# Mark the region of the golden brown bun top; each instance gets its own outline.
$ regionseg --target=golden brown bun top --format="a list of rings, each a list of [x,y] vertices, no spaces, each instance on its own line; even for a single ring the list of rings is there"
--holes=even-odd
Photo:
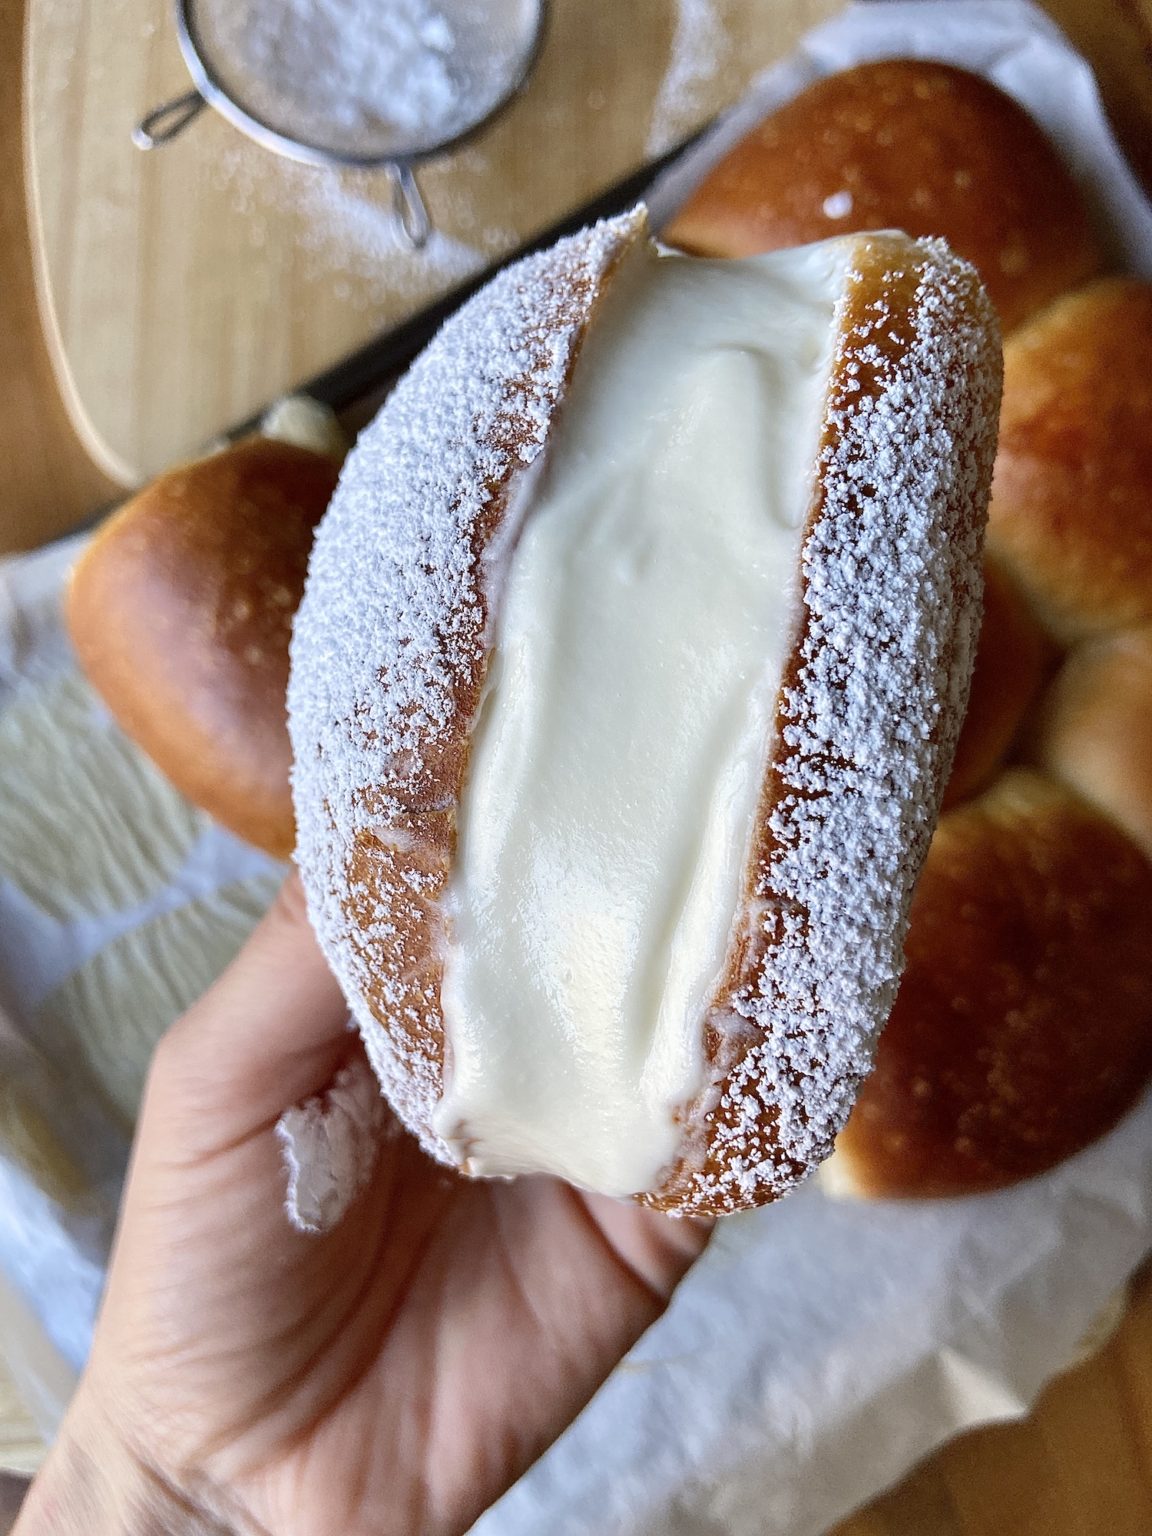
[[[1040,617],[1062,641],[1152,620],[1152,296],[1152,283],[1130,278],[1103,280],[1061,300],[1008,340],[1005,350],[1005,389],[989,528],[989,541],[1028,595]]]
[[[1030,756],[1054,777],[1072,788],[1121,827],[1152,862],[1152,625],[1076,647],[1066,660],[1046,697],[1029,739]],[[1150,932],[1148,994],[1152,1014],[1152,936]]]
[[[1006,760],[1023,720],[1058,660],[1058,650],[1034,619],[1021,592],[997,561],[987,556],[984,563],[984,609],[967,708],[944,801],[945,808],[958,804],[985,788]]]
[[[843,233],[893,227],[914,236],[940,236],[978,268],[1006,331],[1102,267],[1102,255],[1077,187],[1043,132],[1015,101],[979,75],[933,61],[897,59],[864,64],[817,81],[762,122],[719,163],[663,232],[665,240],[700,255],[740,256],[807,243]]]
[[[314,530],[335,488],[339,467],[328,457],[281,442],[255,439],[163,475],[133,498],[95,535],[75,568],[67,599],[67,619],[80,664],[123,728],[185,795],[239,835],[280,857],[290,853],[294,840],[285,703],[290,630],[303,585]]]

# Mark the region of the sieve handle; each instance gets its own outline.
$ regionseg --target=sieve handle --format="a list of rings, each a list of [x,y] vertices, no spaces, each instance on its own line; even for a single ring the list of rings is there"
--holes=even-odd
[[[395,163],[387,168],[392,182],[394,214],[409,244],[416,250],[423,248],[428,240],[432,231],[431,218],[411,167],[407,164]]]
[[[194,88],[180,96],[169,100],[150,111],[133,129],[132,140],[138,149],[150,150],[166,144],[177,137],[200,113],[208,103],[198,90]]]

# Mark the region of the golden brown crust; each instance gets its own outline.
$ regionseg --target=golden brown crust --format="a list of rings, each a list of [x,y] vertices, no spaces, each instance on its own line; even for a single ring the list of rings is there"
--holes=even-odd
[[[879,1046],[875,1071],[865,1084],[837,1148],[841,1171],[858,1192],[881,1197],[961,1195],[998,1188],[1044,1170],[1103,1134],[1137,1098],[1152,1069],[1152,975],[1148,962],[1152,867],[1118,829],[1071,794],[1026,769],[1004,773],[986,795],[943,817],[914,899],[906,976]]]
[[[993,558],[984,559],[984,611],[967,710],[944,800],[944,808],[949,809],[984,789],[1008,757],[1019,729],[1057,660],[1055,648],[1032,617],[1016,585]]]
[[[187,797],[236,833],[281,858],[290,852],[294,841],[285,704],[291,624],[302,591],[312,535],[336,484],[338,467],[325,456],[283,443],[255,439],[164,475],[127,503],[93,538],[75,567],[67,597],[67,622],[81,666],[124,729]]]
[[[699,255],[742,256],[868,229],[902,229],[912,236],[940,236],[979,270],[1007,331],[1062,293],[1096,274],[1104,262],[1075,182],[1040,129],[1017,103],[980,76],[934,61],[897,59],[864,64],[817,81],[764,121],[719,163],[663,232],[667,241]]]
[[[1034,761],[1109,817],[1152,859],[1152,627],[1146,627],[1085,644],[1069,655],[1047,695],[1029,742],[1029,755]],[[1149,972],[1152,985],[1152,927],[1149,934]]]
[[[1005,349],[1005,389],[989,526],[989,544],[1021,585],[1042,621],[1063,641],[1152,621],[1152,318],[1152,283],[1119,277],[1099,282],[1062,300],[1010,339]]]

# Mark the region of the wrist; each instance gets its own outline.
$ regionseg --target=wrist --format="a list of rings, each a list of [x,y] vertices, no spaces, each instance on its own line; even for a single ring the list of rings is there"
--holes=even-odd
[[[202,1509],[165,1476],[133,1452],[94,1408],[78,1397],[44,1465],[30,1487],[12,1536],[240,1536],[231,1525]]]

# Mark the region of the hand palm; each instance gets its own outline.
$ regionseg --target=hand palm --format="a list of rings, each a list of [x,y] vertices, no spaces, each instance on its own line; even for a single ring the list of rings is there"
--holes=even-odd
[[[372,1180],[343,1221],[323,1237],[294,1232],[283,1213],[284,1176],[273,1126],[280,1109],[325,1085],[348,1047],[339,1000],[314,969],[288,1006],[308,1016],[312,1036],[268,1056],[273,1037],[238,1044],[235,972],[178,1027],[155,1068],[92,1372],[117,1378],[116,1401],[151,1465],[183,1494],[275,1536],[366,1536],[463,1531],[570,1421],[626,1349],[658,1314],[705,1239],[703,1229],[541,1179],[472,1184],[438,1168],[399,1129],[383,1143]],[[289,902],[253,947],[292,925],[299,943],[299,912]]]

